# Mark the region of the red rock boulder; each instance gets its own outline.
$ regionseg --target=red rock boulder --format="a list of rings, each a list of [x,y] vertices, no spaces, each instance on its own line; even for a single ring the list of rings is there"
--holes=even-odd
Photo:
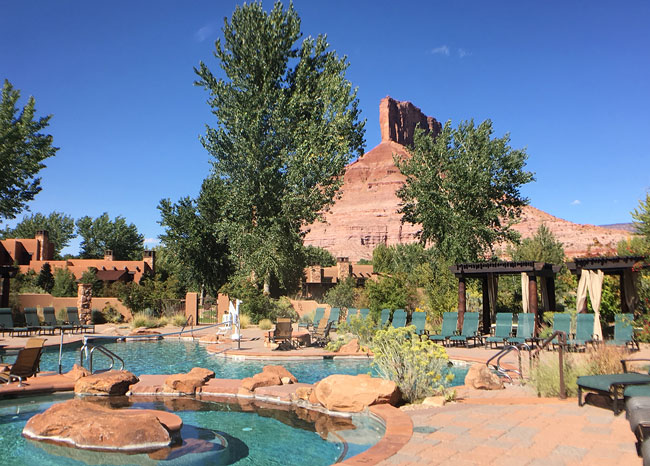
[[[483,364],[473,364],[470,368],[465,378],[465,385],[475,389],[492,390],[504,389],[503,381],[490,368]]]
[[[72,369],[68,372],[64,374],[67,377],[71,378],[76,381],[83,377],[86,377],[91,375],[90,371],[83,367],[77,364],[74,364]]]
[[[194,394],[198,388],[204,385],[210,378],[214,378],[215,375],[213,371],[206,369],[196,367],[186,374],[173,374],[166,378],[164,384],[162,391],[165,393],[178,394]]]
[[[253,392],[256,388],[283,384],[283,380],[289,383],[297,383],[297,378],[282,366],[274,365],[268,365],[263,368],[261,373],[256,374],[252,377],[243,379],[241,385],[240,394],[247,394]]]
[[[130,386],[140,381],[135,375],[127,371],[117,371],[113,370],[104,373],[96,374],[80,378],[75,382],[74,393],[82,395],[125,395],[129,389]]]
[[[311,395],[322,405],[330,411],[359,412],[372,405],[384,403],[395,405],[401,400],[401,394],[397,386],[394,382],[378,378],[374,378],[367,375],[342,375],[336,374],[327,377],[319,382],[315,387]]]

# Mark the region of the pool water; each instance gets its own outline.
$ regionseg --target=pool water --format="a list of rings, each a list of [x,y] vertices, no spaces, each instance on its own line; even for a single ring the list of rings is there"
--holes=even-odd
[[[0,442],[3,454],[2,465],[77,465],[81,464],[196,465],[309,465],[326,465],[355,456],[376,443],[385,433],[381,422],[369,416],[359,415],[343,418],[324,418],[322,413],[281,406],[275,409],[257,407],[253,404],[241,405],[200,401],[193,399],[176,400],[172,399],[143,403],[134,403],[129,407],[173,411],[183,419],[184,425],[182,429],[183,445],[152,457],[146,454],[130,455],[115,453],[85,451],[25,439],[21,435],[24,425],[31,416],[66,398],[49,396],[0,401]]]
[[[314,383],[332,374],[345,374],[349,375],[364,374],[376,375],[372,367],[370,359],[325,359],[292,361],[282,360],[273,361],[267,360],[235,360],[209,353],[204,346],[196,342],[177,340],[158,340],[160,341],[120,342],[105,343],[104,346],[125,360],[125,369],[137,375],[148,374],[170,374],[187,372],[194,367],[203,367],[214,371],[217,378],[235,379],[249,377],[261,371],[264,366],[270,364],[283,365],[302,383]],[[41,360],[41,371],[58,371],[59,349],[51,347],[46,349]],[[79,363],[80,345],[64,347],[62,362],[62,371],[65,372],[71,369],[74,363]],[[455,375],[452,385],[462,385],[468,369],[467,365],[449,368]],[[93,370],[108,368],[110,361],[103,355],[96,351],[93,357]]]

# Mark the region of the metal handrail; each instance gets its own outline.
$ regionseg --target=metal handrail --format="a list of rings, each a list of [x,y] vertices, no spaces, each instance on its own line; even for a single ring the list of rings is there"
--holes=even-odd
[[[178,336],[179,341],[180,340],[182,334],[187,326],[191,326],[190,330],[191,338],[194,339],[193,332],[193,315],[189,315],[186,321],[181,330]]]
[[[110,366],[108,369],[101,371],[103,372],[112,370],[115,364],[116,359],[120,362],[121,366],[120,370],[123,370],[125,366],[124,360],[119,356],[113,352],[103,346],[99,345],[98,346],[90,345],[86,340],[84,344],[80,350],[80,362],[83,367],[83,355],[85,350],[86,352],[90,348],[87,359],[88,359],[88,369],[91,374],[93,373],[93,356],[95,349],[109,358],[111,362]]]
[[[564,350],[567,344],[567,336],[566,332],[560,331],[555,331],[549,336],[535,352],[531,357],[537,358],[542,350],[546,348],[557,336],[558,340],[559,380],[559,393],[561,399],[566,399],[567,395],[564,376]]]
[[[517,345],[507,345],[500,351],[494,355],[485,363],[489,367],[492,360],[496,359],[496,363],[492,365],[499,375],[507,378],[512,384],[512,379],[508,373],[509,372],[516,373],[523,381],[523,373],[521,357],[521,350],[524,346],[530,352],[531,350],[529,345],[525,343],[521,343]],[[500,362],[502,358],[514,350],[517,350],[519,370],[513,369],[507,369],[501,366]]]

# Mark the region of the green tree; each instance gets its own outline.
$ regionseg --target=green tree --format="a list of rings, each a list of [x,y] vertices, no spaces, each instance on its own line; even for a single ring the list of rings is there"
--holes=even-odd
[[[50,264],[46,262],[42,266],[39,274],[37,280],[37,285],[41,288],[47,293],[51,292],[53,288],[55,283],[54,278]]]
[[[45,166],[42,162],[47,158],[55,155],[58,148],[52,146],[53,137],[40,132],[48,126],[51,115],[35,119],[35,99],[30,96],[26,105],[20,111],[16,105],[20,97],[20,91],[13,88],[9,81],[5,79],[2,91],[2,98],[0,102],[0,219],[4,218],[13,219],[41,190],[40,179],[34,176]]]
[[[127,224],[125,218],[118,216],[111,221],[107,212],[95,219],[85,216],[77,220],[76,224],[78,233],[82,240],[80,247],[80,257],[85,259],[92,258],[102,258],[106,250],[112,250],[115,260],[138,260],[142,258],[144,236],[138,233],[137,227],[133,224]]]
[[[74,274],[66,268],[56,268],[54,274],[54,284],[50,294],[56,297],[70,297],[77,296],[77,283]]]
[[[38,230],[47,230],[49,239],[53,243],[54,251],[54,259],[61,260],[61,252],[63,248],[69,245],[71,239],[75,237],[75,222],[72,217],[56,211],[46,215],[39,213],[26,216],[13,228],[7,228],[0,233],[3,238],[33,238]]]
[[[360,122],[356,92],[345,78],[348,62],[331,50],[324,36],[308,37],[300,42],[300,19],[292,4],[285,9],[278,1],[268,14],[260,2],[253,2],[236,8],[230,20],[225,19],[222,39],[217,40],[215,55],[222,70],[215,76],[203,62],[195,71],[199,78],[196,83],[210,92],[208,102],[217,120],[217,127],[209,127],[201,142],[213,157],[211,178],[218,193],[216,203],[220,211],[218,229],[222,237],[227,239],[232,262],[241,276],[248,276],[264,283],[264,291],[269,293],[272,278],[287,288],[298,283],[302,266],[305,262],[302,240],[305,226],[314,222],[331,203],[341,183],[345,166],[354,154],[362,154],[364,122]]]
[[[104,288],[102,281],[98,279],[96,275],[97,269],[93,267],[89,267],[82,275],[80,279],[79,278],[79,283],[91,285],[92,289],[92,296],[103,296],[102,292]]]
[[[432,244],[438,251],[454,261],[473,261],[492,255],[495,243],[517,241],[519,235],[509,227],[520,217],[521,209],[529,201],[520,194],[520,187],[534,179],[532,173],[523,169],[527,158],[525,150],[512,149],[509,145],[509,134],[497,139],[492,137],[493,132],[491,120],[487,120],[476,127],[473,121],[462,122],[455,130],[448,121],[439,135],[434,139],[420,128],[416,132],[414,145],[410,150],[412,157],[395,161],[406,178],[406,182],[398,192],[402,205],[402,221],[422,225],[420,240],[426,244]]]
[[[305,251],[304,252],[306,260],[306,265],[310,266],[319,265],[323,267],[327,267],[336,265],[336,259],[330,252],[325,249],[319,247],[309,246],[311,245],[305,247]]]
[[[331,306],[336,307],[346,307],[346,308],[354,306],[358,295],[356,288],[354,277],[347,277],[346,279],[339,282],[333,287],[327,291],[324,297],[324,301]]]
[[[646,196],[645,200],[640,200],[638,208],[631,212],[637,232],[645,237],[647,241],[650,241],[650,191]]]
[[[385,276],[376,281],[372,280],[366,281],[365,290],[373,317],[377,319],[381,310],[385,308],[394,309],[402,309],[413,306],[417,299],[415,288],[407,283],[403,276]]]
[[[565,257],[563,243],[559,242],[549,229],[542,223],[533,237],[523,239],[518,245],[508,248],[508,253],[514,261],[532,261],[545,262],[553,264],[562,264]]]

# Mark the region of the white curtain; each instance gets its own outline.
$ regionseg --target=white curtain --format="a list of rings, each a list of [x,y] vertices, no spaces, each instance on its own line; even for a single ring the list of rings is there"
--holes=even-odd
[[[521,278],[522,300],[522,308],[524,313],[529,313],[529,278],[527,273],[521,273]]]
[[[487,276],[489,304],[492,322],[496,321],[495,320],[497,306],[498,286],[498,276],[494,274],[488,274]]]
[[[625,269],[623,277],[623,283],[625,299],[626,304],[629,312],[631,313],[635,311],[638,305],[639,301],[636,284],[638,276],[638,273],[628,269]]]
[[[601,270],[590,270],[588,271],[583,271],[583,275],[587,272],[588,274],[587,286],[592,307],[594,311],[594,333],[601,341],[603,338],[600,320],[600,312],[599,312],[602,294],[602,285],[604,276],[604,272]]]
[[[587,297],[587,283],[589,279],[589,275],[586,270],[583,270],[580,277],[578,285],[576,300],[576,304],[577,312],[580,313],[585,304]]]

